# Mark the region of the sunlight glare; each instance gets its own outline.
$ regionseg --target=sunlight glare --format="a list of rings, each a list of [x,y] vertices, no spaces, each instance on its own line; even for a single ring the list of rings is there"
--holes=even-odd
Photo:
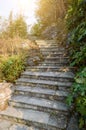
[[[30,11],[35,9],[35,0],[19,0],[18,2],[19,8],[23,11],[25,11],[30,10]]]

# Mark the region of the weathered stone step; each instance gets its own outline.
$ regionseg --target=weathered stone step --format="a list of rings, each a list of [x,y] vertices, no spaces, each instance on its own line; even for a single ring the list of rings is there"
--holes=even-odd
[[[64,48],[55,43],[51,44],[53,43],[48,44],[44,44],[42,43],[37,45],[41,48],[52,47],[62,48]]]
[[[44,56],[45,57],[49,56],[54,57],[58,56],[56,57],[62,57],[63,55],[63,57],[67,55],[64,53],[60,53],[52,52],[54,53],[50,52],[52,53],[46,52],[47,53],[42,52],[42,53]]]
[[[58,59],[54,60],[51,60],[45,59],[45,61],[41,63],[48,64],[69,64],[69,61],[64,59],[62,59],[56,60]]]
[[[52,41],[48,40],[50,41],[43,41],[39,42],[41,41],[36,41],[37,44],[41,46],[43,45],[48,46],[55,45],[59,46],[57,45],[59,44],[54,41]]]
[[[50,62],[52,63],[45,62],[47,63],[43,62],[39,62],[39,66],[55,66],[59,67],[57,66],[65,67],[63,66],[68,66],[68,63],[56,63]]]
[[[16,123],[12,121],[0,119],[0,130],[39,130],[39,129],[35,127],[31,127],[20,123]]]
[[[45,46],[57,45],[58,47],[58,43],[53,40],[45,40],[47,41],[43,40],[41,41],[36,41],[36,43],[40,46],[44,45]]]
[[[63,60],[68,61],[69,59],[69,57],[56,57],[58,56],[54,57],[47,56],[46,58],[45,56],[45,60],[52,60],[50,61],[54,60],[58,61],[56,60],[63,61]]]
[[[42,84],[43,86],[44,88],[44,86],[49,88],[50,87],[51,88],[52,86],[54,90],[54,87],[58,89],[60,87],[69,87],[70,88],[72,84],[73,83],[67,82],[68,83],[63,82],[59,82],[47,80],[41,80],[33,79],[25,78],[21,78],[17,80],[16,84],[19,85],[23,85],[30,86],[32,84],[36,86],[36,85],[41,87]]]
[[[26,71],[39,72],[46,72],[44,71],[49,72],[72,72],[74,70],[72,69],[74,68],[70,67],[65,66],[67,67],[55,66],[33,66],[35,67],[31,66],[27,66],[26,69]]]
[[[50,72],[54,71],[54,70],[58,70],[54,72],[72,72],[74,68],[75,67],[63,66],[65,67],[57,66],[33,66],[35,67],[31,66],[27,66],[26,69],[26,70],[30,70],[34,72],[34,71],[39,70],[39,71],[44,70],[49,70],[49,71]],[[51,71],[50,70],[52,70],[53,71]]]
[[[65,52],[65,49],[59,48],[55,48],[57,47],[53,48],[40,48],[40,51],[45,52],[58,52],[56,51],[61,52]]]
[[[68,66],[69,63],[67,62],[57,62],[59,61],[55,62],[53,62],[49,61],[51,62],[46,61],[44,62],[39,62],[39,67],[40,65],[45,66],[62,66],[60,67]]]
[[[45,48],[45,50],[49,49],[53,50],[51,49],[55,49],[60,50],[58,49],[63,50],[65,50],[65,48],[61,47],[56,46],[58,45],[49,45],[51,46],[46,45],[46,46],[43,45],[38,47],[42,50],[43,49],[44,50]]]
[[[73,79],[68,78],[70,79],[66,78],[57,77],[59,78],[55,77],[44,76],[38,75],[39,76],[35,75],[30,75],[22,74],[21,77],[22,78],[36,79],[40,80],[38,79],[42,80],[46,80],[55,81],[67,83],[68,82],[72,83],[73,81]]]
[[[42,111],[47,112],[54,112],[52,111],[56,112],[60,111],[63,112],[67,112],[68,110],[68,108],[66,104],[59,101],[54,101],[56,100],[52,101],[47,99],[44,99],[33,97],[21,95],[14,95],[10,100],[9,102],[10,106],[18,107],[23,108],[29,109]]]
[[[53,51],[42,51],[42,54],[57,54],[59,56],[60,55],[62,55],[66,52],[60,51],[55,51],[57,52]]]
[[[54,57],[47,56],[44,58],[44,62],[49,62],[49,63],[53,62],[62,63],[66,63],[67,61],[67,64],[70,60],[69,59],[64,57],[59,57],[61,56],[57,57],[58,56]]]
[[[66,59],[59,59],[61,58],[57,59],[58,58],[54,59],[45,59],[44,62],[41,62],[46,64],[47,63],[48,64],[53,64],[51,63],[56,64],[58,64],[56,63],[61,64],[69,64],[70,61]]]
[[[62,130],[66,129],[67,123],[67,116],[60,113],[58,113],[55,115],[51,113],[51,114],[44,112],[37,111],[35,110],[31,110],[18,108],[8,107],[5,111],[1,111],[0,113],[0,117],[3,119],[12,120],[15,122],[25,124],[29,126],[37,127],[41,130],[45,129],[46,130]]]
[[[38,44],[39,47],[48,47],[52,46],[61,47],[57,45],[59,44],[54,43],[52,44],[45,44],[41,43],[43,44]]]
[[[74,74],[71,72],[34,72],[30,71],[26,71],[22,73],[21,76],[22,77],[27,78],[31,78],[38,79],[45,80],[48,79],[46,80],[60,81],[66,82],[73,81]]]
[[[41,50],[41,52],[47,54],[52,54],[50,53],[61,55],[66,54],[64,55],[68,54],[64,51],[52,51],[54,50],[50,51],[46,51],[42,50],[44,51]]]
[[[45,59],[47,56],[54,57],[66,57],[66,54],[64,53],[42,53],[42,54],[44,57]]]
[[[66,97],[67,97],[69,93],[64,91],[54,90],[50,89],[46,89],[38,87],[32,87],[20,86],[16,86],[15,89],[14,94],[16,95],[20,94],[21,95],[28,95],[34,97],[42,98],[47,99],[54,100],[54,99],[59,101],[63,101],[64,102]]]

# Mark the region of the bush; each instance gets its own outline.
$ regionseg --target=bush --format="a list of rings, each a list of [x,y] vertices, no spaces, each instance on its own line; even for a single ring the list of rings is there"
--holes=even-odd
[[[73,66],[77,65],[79,67],[83,66],[81,67],[85,66],[86,62],[86,45],[83,45],[82,48],[81,46],[79,51],[75,51],[75,52],[72,56],[72,61],[71,66]]]
[[[24,70],[25,66],[24,58],[21,58],[21,56],[13,56],[9,58],[5,61],[4,60],[0,66],[0,69],[1,73],[0,71],[1,75],[1,79],[6,81],[9,82],[15,82],[15,81],[19,76],[23,70]]]
[[[67,24],[68,30],[70,35],[68,39],[69,43],[69,52],[71,60],[71,65],[77,67],[77,73],[76,71],[75,81],[72,87],[71,95],[70,95],[67,100],[70,106],[72,102],[73,104],[74,102],[75,109],[74,109],[79,115],[79,125],[81,129],[84,128],[86,128],[86,0],[77,0],[75,1],[71,0],[71,3],[70,8],[67,14]]]
[[[77,74],[75,78],[75,82],[74,82],[71,95],[68,97],[67,101],[70,106],[72,103],[75,103],[75,108],[77,112],[78,112],[80,116],[80,121],[79,119],[80,123],[80,128],[84,126],[86,122],[86,67],[79,72]]]
[[[37,22],[39,23],[34,24],[31,29],[31,34],[35,36],[40,36],[42,31],[42,27],[40,22]]]

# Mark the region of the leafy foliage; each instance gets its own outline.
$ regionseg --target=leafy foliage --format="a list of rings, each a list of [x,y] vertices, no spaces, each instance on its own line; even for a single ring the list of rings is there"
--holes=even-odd
[[[70,3],[72,4],[70,4],[68,12],[66,16],[67,18],[67,25],[68,29],[73,30],[75,28],[81,23],[86,20],[86,16],[85,18],[86,14],[86,1],[84,0],[78,0],[72,1],[74,0],[70,0],[71,2]]]
[[[66,16],[68,32],[69,32],[69,39],[68,37],[69,45],[69,52],[71,59],[71,65],[73,66],[77,66],[78,69],[76,74],[75,81],[73,85],[72,91],[67,100],[70,106],[72,102],[73,103],[75,104],[75,109],[79,114],[80,116],[79,121],[79,125],[81,129],[86,127],[86,0],[77,0],[75,1],[71,0],[70,5],[68,12]]]
[[[73,102],[73,100],[76,106],[76,110],[79,114],[80,112],[80,114],[83,118],[84,122],[86,122],[86,66],[82,71],[78,72],[75,78],[75,83],[73,85],[72,92],[71,96],[70,94],[67,100],[67,101],[70,106]],[[80,121],[80,128],[82,126]],[[82,119],[81,117],[80,120]]]
[[[25,59],[20,57],[20,56],[13,56],[9,58],[5,61],[4,60],[0,66],[0,71],[2,80],[5,80],[9,82],[15,82],[15,81],[19,76],[21,72],[22,70],[23,72],[25,65],[24,60]]]
[[[42,27],[40,22],[39,22],[35,24],[34,24],[31,29],[31,34],[36,36],[40,36],[40,35],[42,31]]]
[[[80,67],[82,63],[84,67],[86,63],[86,42],[85,44],[86,40],[86,1],[84,0],[76,0],[76,1],[72,3],[72,0],[71,0],[71,4],[66,17],[67,21],[67,25],[69,33],[69,37],[68,40],[70,44],[69,47],[69,52],[71,56],[71,60],[73,61],[71,65],[76,65]]]
[[[81,47],[80,46],[80,50],[75,52],[73,56],[72,54],[72,61],[71,66],[72,66],[76,65],[80,67],[85,65],[86,63],[86,59],[85,61],[86,57],[86,45],[85,45]]]
[[[19,78],[19,77],[21,73],[25,68],[26,65],[32,65],[34,62],[34,64],[38,64],[39,62],[43,60],[43,57],[37,44],[36,43],[29,40],[19,38],[15,38],[15,39],[4,40],[0,39],[0,43],[1,47],[0,45],[2,51],[0,53],[0,82],[6,81],[9,82],[15,82],[16,79]],[[21,44],[22,43],[24,44]]]

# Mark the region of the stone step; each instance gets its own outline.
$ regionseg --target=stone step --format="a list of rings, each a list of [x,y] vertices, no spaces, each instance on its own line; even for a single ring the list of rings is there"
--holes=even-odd
[[[39,62],[39,66],[55,66],[59,67],[57,66],[65,67],[63,66],[68,66],[68,63],[56,63],[50,62],[52,63],[45,62],[47,63],[43,62]]]
[[[44,62],[39,62],[39,67],[40,65],[45,66],[62,66],[60,67],[68,66],[69,63],[67,62],[57,62],[59,61],[55,62],[53,62],[49,61],[51,62],[46,61]]]
[[[47,53],[43,52],[42,53],[45,58],[48,56],[53,57],[57,57],[55,56],[59,57],[63,57],[67,55],[64,53],[58,53],[52,52],[54,53],[45,52]]]
[[[56,46],[58,45],[45,45],[47,46],[42,45],[38,47],[42,50],[43,48],[43,50],[46,49],[44,50],[50,49],[50,50],[54,49],[61,50],[65,50],[65,48],[61,47]]]
[[[30,78],[33,79],[31,78],[35,79],[48,80],[59,81],[63,82],[61,81],[66,82],[73,81],[74,74],[71,72],[34,72],[30,71],[26,71],[22,73],[21,76],[22,77],[26,78]]]
[[[42,98],[47,99],[53,100],[62,101],[64,102],[67,97],[69,93],[64,91],[59,90],[61,91],[58,90],[46,89],[38,87],[33,87],[19,86],[15,86],[15,89],[14,94],[16,95],[20,94],[21,95],[26,95],[27,96],[28,95],[32,97]]]
[[[43,44],[38,44],[39,47],[53,47],[51,46],[59,48],[64,48],[55,43],[51,44],[53,43],[49,44],[45,44],[41,43]]]
[[[57,51],[61,52],[62,51],[66,51],[66,49],[59,47],[56,45],[47,46],[41,45],[43,46],[39,46],[40,50],[43,51],[49,51],[50,53],[50,49],[52,51],[56,51],[57,53]]]
[[[64,78],[58,77],[59,78],[55,77],[44,76],[38,75],[39,76],[35,75],[29,75],[23,74],[22,73],[21,78],[26,78],[33,79],[37,80],[35,79],[42,80],[47,80],[54,81],[55,83],[55,81],[67,83],[68,82],[72,83],[73,81],[74,80],[69,78],[68,80],[68,78]]]
[[[40,48],[40,51],[45,52],[65,52],[65,49],[59,48],[55,48],[57,47],[53,48]]]
[[[35,67],[31,66],[27,66],[26,68],[26,72],[27,70],[30,71],[35,72],[36,71],[40,71],[38,72],[43,71],[41,72],[45,71],[54,72],[52,71],[59,72],[72,72],[74,68],[75,67],[63,66],[65,67],[57,66],[33,66]]]
[[[66,57],[66,54],[65,56],[63,52],[63,54],[59,53],[54,53],[50,52],[52,53],[46,52],[47,53],[42,52],[42,54],[44,58],[45,59],[47,59],[45,58],[49,56],[52,57]]]
[[[46,58],[45,56],[45,60],[49,60],[47,61],[51,60],[51,61],[53,60],[58,61],[56,60],[63,61],[63,60],[68,61],[69,59],[69,57],[56,57],[58,56],[54,57],[47,56]]]
[[[47,45],[41,45],[43,44],[39,45],[39,48],[51,48],[49,49],[54,48],[62,48],[60,47],[59,46],[55,44],[51,45],[53,44]]]
[[[12,121],[0,119],[0,130],[40,130],[38,128],[30,126],[25,125],[20,123],[16,123]]]
[[[1,111],[0,114],[0,118],[5,119],[11,121],[11,120],[17,123],[20,123],[25,124],[29,126],[37,127],[41,130],[45,129],[46,130],[62,130],[66,129],[67,125],[67,116],[62,114],[58,112],[56,115],[52,113],[49,114],[49,113],[37,111],[36,110],[24,109],[18,108],[8,107],[5,111]]]
[[[54,60],[52,59],[53,60],[49,59],[45,59],[44,62],[41,63],[48,64],[68,64],[69,62],[69,60],[61,59],[57,60],[59,59]],[[39,61],[39,63],[40,63],[40,62]]]
[[[66,104],[59,101],[54,101],[56,100],[52,101],[48,99],[39,98],[27,96],[21,95],[15,95],[12,97],[11,98],[9,102],[10,106],[22,108],[24,108],[28,109],[41,111],[46,112],[54,112],[52,111],[56,112],[61,111],[62,112],[66,112],[64,113],[68,112],[68,108]]]
[[[57,59],[58,58],[54,59],[46,59],[43,61],[42,62],[42,63],[49,64],[69,64],[71,62],[69,60],[65,59],[59,59],[61,58]],[[40,61],[39,63],[41,63]]]
[[[55,53],[59,55],[61,55],[65,53],[65,51],[59,51],[61,50],[57,51],[51,50],[50,51],[48,50],[46,51],[40,51],[44,54],[51,54],[51,53],[55,54]]]
[[[39,45],[45,45],[46,46],[55,45],[59,46],[59,44],[54,41],[48,40],[50,41],[47,40],[45,41],[40,41],[42,42],[37,41],[35,42]]]
[[[47,51],[51,52],[49,51],[60,52],[65,52],[66,50],[66,49],[59,47],[55,45],[51,46],[39,46],[40,50],[46,52]]]
[[[33,79],[25,78],[21,78],[17,80],[16,83],[17,85],[21,85],[30,86],[30,85],[34,87],[35,86],[37,86],[38,88],[38,86],[47,88],[47,87],[51,89],[51,88],[55,89],[59,89],[59,87],[68,88],[66,87],[70,88],[72,85],[72,83],[68,82],[67,83],[63,82],[52,81],[48,80],[41,80]]]
[[[42,54],[57,54],[59,56],[60,55],[64,55],[65,53],[66,52],[60,51],[55,51],[57,52],[53,51],[42,51]]]
[[[37,41],[37,44],[40,46],[49,46],[54,45],[59,46],[59,44],[54,41],[55,42],[49,41],[43,41],[41,42]]]
[[[48,69],[52,70],[50,69],[54,70],[55,69],[59,71],[57,72],[70,72],[68,71],[72,72],[74,68],[75,67],[63,66],[64,67],[60,66],[45,66],[39,65],[37,66],[27,66],[26,69],[30,69],[32,71],[36,69],[40,69],[39,70],[44,69]],[[50,72],[52,72],[51,70]]]

